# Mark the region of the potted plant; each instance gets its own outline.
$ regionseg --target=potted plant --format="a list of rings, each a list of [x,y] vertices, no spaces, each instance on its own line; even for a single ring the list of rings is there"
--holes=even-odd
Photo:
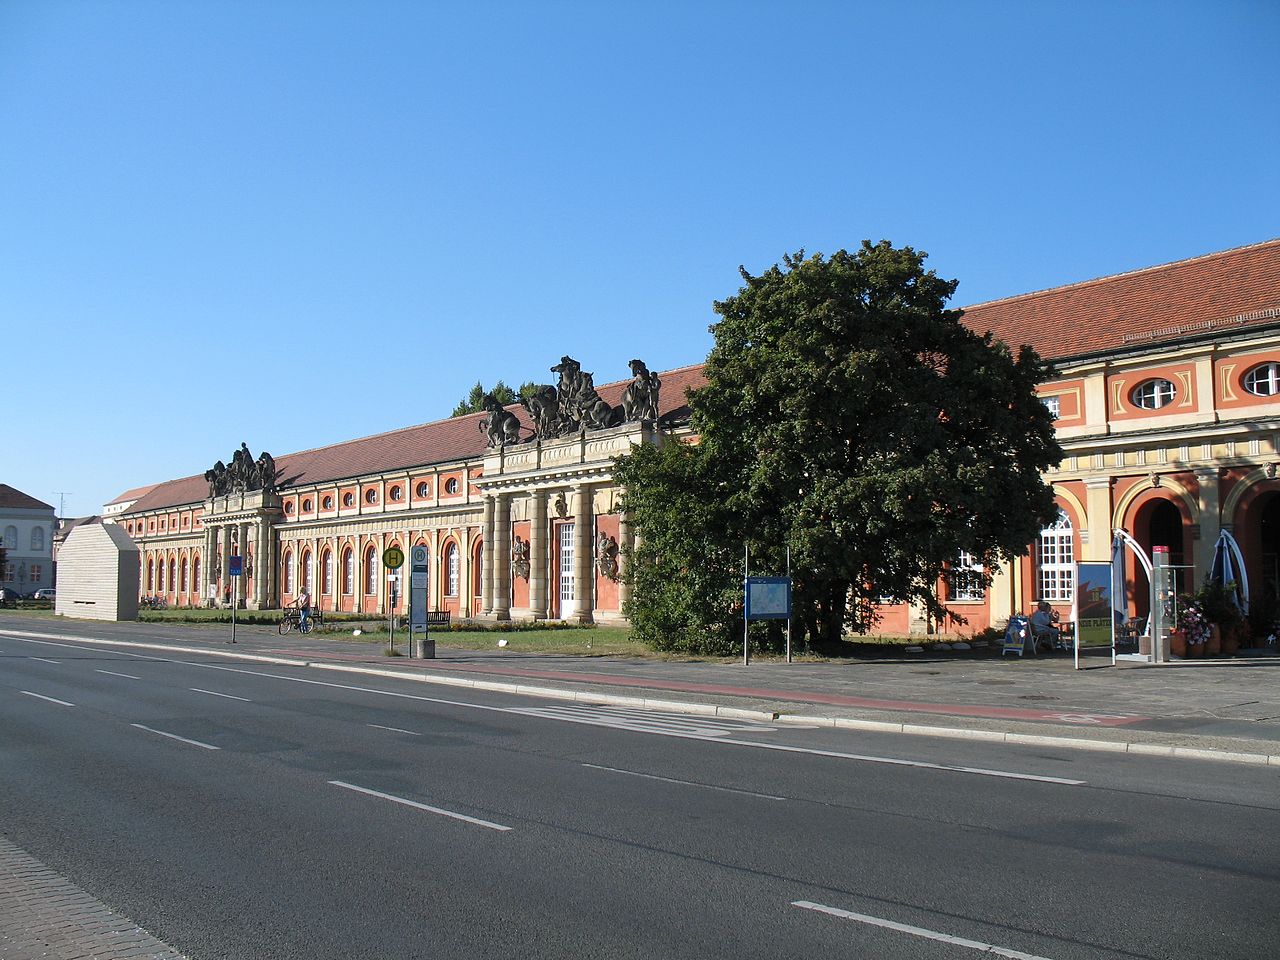
[[[1225,584],[1207,579],[1193,599],[1203,616],[1217,631],[1211,631],[1209,640],[1206,645],[1206,654],[1215,655],[1221,651],[1221,641],[1224,636],[1230,635],[1234,638],[1234,631],[1242,619],[1242,613],[1236,602],[1236,586],[1234,582]]]
[[[1181,631],[1185,636],[1186,653],[1188,657],[1195,658],[1203,656],[1211,636],[1211,626],[1200,604],[1193,598],[1184,598],[1181,608],[1179,622]]]

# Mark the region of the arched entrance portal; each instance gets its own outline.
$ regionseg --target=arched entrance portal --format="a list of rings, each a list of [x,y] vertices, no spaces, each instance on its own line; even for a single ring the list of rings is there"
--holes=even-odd
[[[1280,596],[1280,494],[1272,494],[1267,496],[1260,509],[1259,535],[1259,567],[1257,571],[1257,596],[1262,597],[1273,597]]]
[[[1153,553],[1153,547],[1159,546],[1168,548],[1168,565],[1183,568],[1188,562],[1185,520],[1177,504],[1161,495],[1145,500],[1135,511],[1132,526],[1132,534],[1149,558]],[[1145,589],[1138,589],[1134,571],[1129,571],[1129,586],[1132,591],[1134,614],[1139,617],[1150,616],[1149,595]],[[1193,589],[1191,571],[1183,569],[1178,572],[1177,591],[1181,593]]]

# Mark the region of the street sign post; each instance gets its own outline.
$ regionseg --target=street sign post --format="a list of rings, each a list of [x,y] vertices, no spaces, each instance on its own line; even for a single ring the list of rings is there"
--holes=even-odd
[[[388,575],[388,634],[389,654],[394,656],[394,631],[395,609],[397,597],[396,585],[398,581],[398,575],[395,571],[403,565],[404,559],[404,553],[400,548],[392,546],[385,549],[382,555],[383,564],[390,571]],[[412,634],[410,640],[410,656],[412,656]]]
[[[238,605],[239,585],[239,580],[243,567],[243,557],[238,555],[233,555],[228,558],[228,572],[232,579],[231,604],[232,608],[231,631],[230,643],[236,643],[236,610]]]
[[[423,636],[420,653],[421,658],[433,659],[435,655],[434,644],[430,639],[429,629],[428,602],[429,573],[427,547],[418,544],[410,549],[409,614],[410,656],[414,654],[414,637],[416,632],[421,632]]]

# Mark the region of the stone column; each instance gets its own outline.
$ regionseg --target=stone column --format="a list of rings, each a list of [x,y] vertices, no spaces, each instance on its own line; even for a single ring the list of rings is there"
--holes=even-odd
[[[494,559],[493,555],[495,524],[495,495],[485,494],[483,504],[482,581],[483,601],[481,615],[490,615],[494,608]],[[471,552],[465,541],[458,546],[467,556],[462,559],[462,567],[469,574],[469,556]],[[460,602],[472,589],[469,582],[464,586],[460,584],[459,591]]]
[[[243,575],[243,562],[248,556],[248,549],[250,524],[246,521],[242,521],[239,525],[239,547],[242,560],[242,574],[239,579],[240,589],[240,599],[246,601],[245,607],[251,591],[251,581]]]
[[[202,557],[202,581],[198,586],[200,594],[199,599],[199,605],[203,606],[209,595],[209,585],[215,582],[214,572],[217,547],[217,532],[216,527],[206,525],[204,532],[204,545]]]
[[[231,555],[231,524],[224,524],[220,526],[222,542],[221,574],[218,586],[218,603],[222,604],[225,593],[225,587],[230,585],[229,572],[229,559]]]
[[[1221,506],[1220,469],[1214,467],[1195,470],[1198,483],[1198,538],[1193,540],[1194,584],[1201,584],[1211,571],[1215,545],[1221,529],[1224,525],[1229,527],[1231,523],[1223,524],[1220,514]],[[1193,538],[1196,531],[1193,526]]]
[[[529,580],[530,614],[533,619],[545,619],[548,615],[548,588],[549,578],[547,533],[548,529],[547,512],[547,493],[541,490],[533,490],[530,495],[531,504],[530,541],[530,575]]]
[[[1081,541],[1085,540],[1084,533],[1087,529],[1087,542],[1081,542],[1080,554],[1082,559],[1088,561],[1105,561],[1111,559],[1112,517],[1113,510],[1112,497],[1113,477],[1104,477],[1086,480],[1086,507],[1087,515],[1082,521]]]
[[[573,488],[574,538],[574,603],[573,618],[582,623],[593,623],[594,591],[594,523],[592,497],[593,489],[590,484],[578,484]]]
[[[493,528],[494,538],[491,552],[486,542],[486,579],[492,568],[492,611],[496,619],[502,621],[510,621],[511,573],[511,494],[505,493],[497,495]]]

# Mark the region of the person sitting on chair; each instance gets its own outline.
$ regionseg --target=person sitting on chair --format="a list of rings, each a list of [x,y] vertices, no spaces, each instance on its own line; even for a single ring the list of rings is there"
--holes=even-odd
[[[1034,641],[1038,647],[1043,642],[1047,642],[1051,650],[1055,648],[1059,642],[1061,636],[1061,632],[1057,625],[1060,618],[1047,601],[1040,601],[1035,612],[1031,617],[1031,624]]]

